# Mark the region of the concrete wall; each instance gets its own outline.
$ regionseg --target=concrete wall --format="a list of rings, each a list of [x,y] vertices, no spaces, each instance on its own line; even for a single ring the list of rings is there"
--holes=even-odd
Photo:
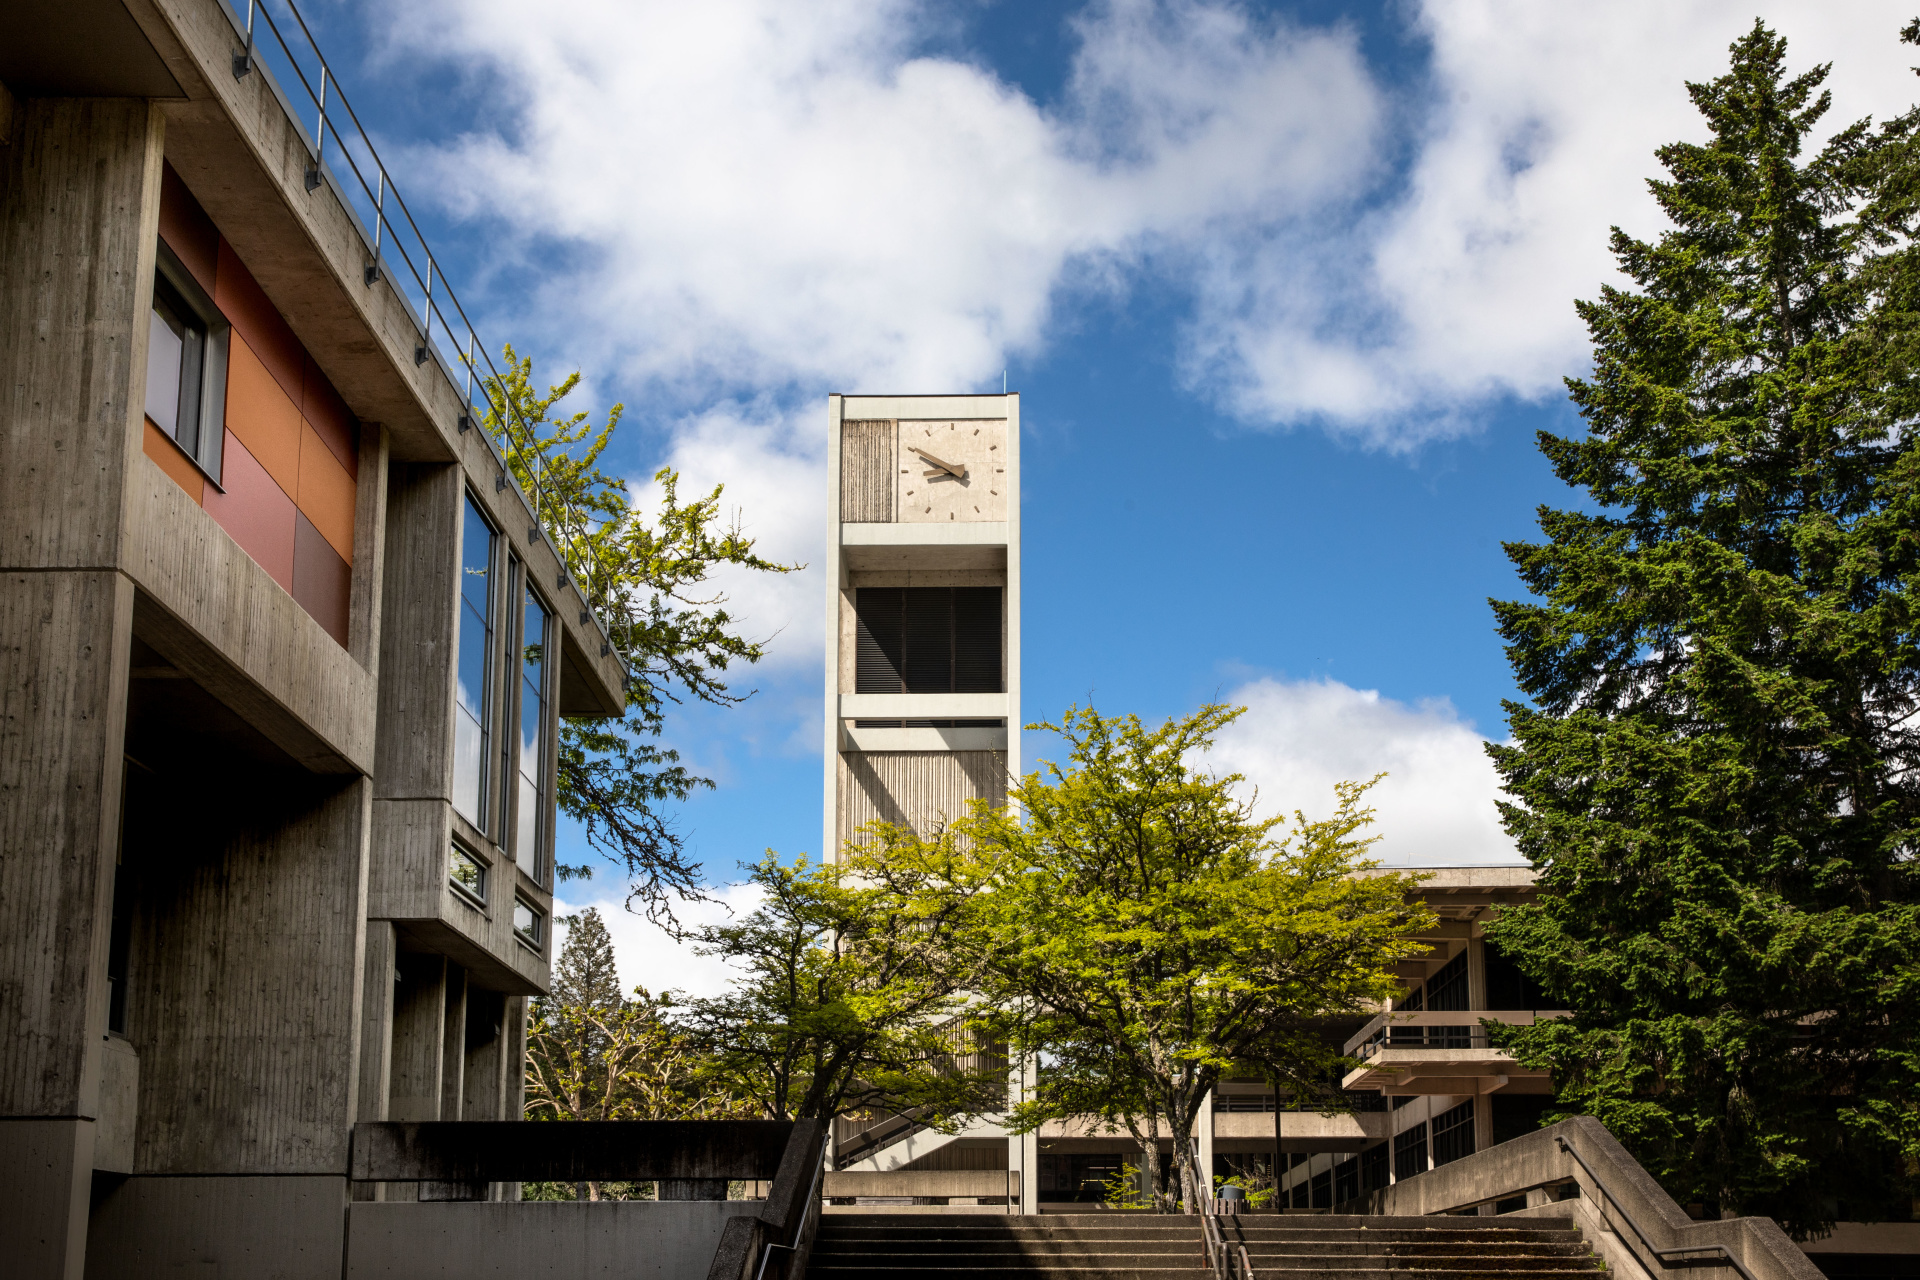
[[[85,1274],[88,1280],[179,1280],[238,1276],[248,1280],[338,1280],[342,1273],[347,1183],[342,1175],[305,1177],[134,1178],[105,1191],[93,1213],[89,1231]]]
[[[758,1214],[765,1202],[745,1200],[517,1203],[354,1203],[348,1215],[346,1280],[524,1280],[537,1276],[582,1280],[613,1276],[625,1280],[677,1280],[706,1274],[728,1218]]]
[[[164,127],[159,111],[141,100],[19,100],[0,159],[0,459],[9,487],[0,509],[0,650],[7,668],[0,689],[0,1118],[0,1232],[16,1275],[78,1276],[104,1053],[111,890],[117,842],[133,589],[116,571],[121,555],[126,476],[137,453]]]

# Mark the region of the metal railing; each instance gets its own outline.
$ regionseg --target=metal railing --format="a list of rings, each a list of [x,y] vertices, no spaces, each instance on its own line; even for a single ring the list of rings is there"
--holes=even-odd
[[[617,606],[611,582],[584,544],[598,524],[556,484],[551,463],[535,449],[534,429],[504,394],[505,380],[457,296],[417,222],[294,0],[246,0],[245,14],[227,9],[241,47],[232,53],[231,71],[237,81],[259,72],[307,143],[310,154],[303,185],[309,194],[327,185],[356,224],[364,250],[363,286],[371,290],[384,282],[409,312],[418,331],[412,355],[416,368],[432,360],[460,399],[462,410],[455,427],[462,434],[486,420],[487,410],[474,405],[475,376],[502,389],[503,412],[494,414],[503,442],[481,433],[506,482],[513,484],[532,521],[528,541],[550,540],[563,567],[555,589],[574,583],[590,608],[580,622],[592,616],[602,636],[601,656],[617,653],[604,615]],[[303,90],[312,113],[312,132],[280,86],[282,78]],[[328,162],[329,142],[352,181],[343,185]],[[519,458],[524,476],[515,476],[499,450],[502,442]],[[271,10],[280,7],[297,30],[292,41]],[[259,39],[263,27],[271,43]]]
[[[1492,1048],[1487,1023],[1517,1026],[1533,1025],[1536,1021],[1567,1016],[1564,1010],[1447,1010],[1431,1011],[1390,1012],[1376,1016],[1347,1041],[1344,1054],[1366,1061],[1385,1049]]]

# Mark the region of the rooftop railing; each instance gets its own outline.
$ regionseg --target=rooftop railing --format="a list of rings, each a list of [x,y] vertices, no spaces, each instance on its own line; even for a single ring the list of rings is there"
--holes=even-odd
[[[363,287],[373,290],[384,283],[408,310],[418,331],[412,356],[416,367],[432,361],[458,396],[463,409],[456,425],[461,434],[486,421],[487,406],[475,406],[476,379],[504,387],[505,381],[449,280],[301,12],[291,0],[245,0],[245,11],[226,8],[236,39],[231,72],[239,80],[259,72],[306,141],[309,154],[304,186],[310,195],[326,185],[356,222],[364,250]],[[609,578],[582,544],[598,523],[569,498],[547,459],[533,448],[537,434],[510,400],[496,421],[507,446],[516,451],[526,473],[524,486],[500,454],[500,442],[483,429],[482,436],[507,484],[512,484],[529,516],[528,541],[550,540],[563,566],[558,588],[574,582],[590,609],[579,621],[592,617],[602,637],[601,657],[615,652],[605,615],[618,604]],[[305,103],[298,110],[282,85],[296,86]]]
[[[1483,1024],[1488,1022],[1525,1027],[1539,1020],[1569,1016],[1564,1010],[1448,1010],[1440,1011],[1394,1012],[1377,1015],[1348,1040],[1342,1052],[1365,1061],[1388,1049],[1490,1048],[1489,1034]]]

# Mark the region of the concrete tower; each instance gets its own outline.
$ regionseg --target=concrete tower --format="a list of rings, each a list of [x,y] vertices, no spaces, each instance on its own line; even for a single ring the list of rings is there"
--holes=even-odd
[[[1004,805],[1008,778],[1019,773],[1020,649],[1019,397],[1008,395],[829,396],[829,517],[823,856],[834,860],[867,823],[884,820],[927,832],[963,815],[974,798]],[[835,1122],[832,1159],[840,1169],[1004,1170],[1023,1212],[1035,1212],[1037,1154],[1034,1137],[1012,1138],[986,1118],[955,1135],[937,1134],[902,1116]],[[1015,1070],[1014,1090],[1030,1087],[1030,1072]]]
[[[828,612],[825,673],[826,719],[823,856],[833,859],[862,826],[882,819],[924,832],[963,815],[972,798],[1004,803],[1007,777],[1018,773],[1020,685],[1019,396],[1009,395],[833,396],[828,401],[829,467]]]

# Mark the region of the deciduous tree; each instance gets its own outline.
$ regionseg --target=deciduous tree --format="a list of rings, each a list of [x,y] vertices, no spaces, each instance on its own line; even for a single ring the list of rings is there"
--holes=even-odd
[[[1194,1208],[1212,1173],[1198,1167],[1195,1126],[1206,1098],[1228,1069],[1254,1069],[1306,1095],[1321,1096],[1336,1058],[1322,1031],[1328,1018],[1362,1016],[1400,989],[1391,966],[1425,949],[1407,936],[1431,917],[1408,893],[1418,877],[1377,871],[1365,857],[1371,812],[1361,804],[1367,783],[1340,784],[1334,816],[1316,821],[1297,813],[1290,831],[1277,837],[1281,819],[1258,817],[1236,774],[1218,776],[1197,768],[1197,758],[1242,709],[1211,706],[1150,731],[1134,716],[1106,718],[1091,709],[1070,709],[1060,725],[1030,725],[1062,735],[1069,759],[1027,776],[1012,792],[1018,808],[976,811],[959,830],[995,879],[971,910],[968,937],[988,1000],[975,1017],[1008,1040],[1013,1053],[1040,1055],[1052,1080],[1014,1110],[1016,1129],[1087,1111],[1117,1119],[1130,1115],[1144,1152],[1149,1125],[1171,1138],[1182,1202]]]
[[[905,1114],[940,1130],[999,1105],[1005,1094],[1006,1066],[991,1053],[972,1052],[962,1017],[970,973],[955,945],[956,932],[978,887],[978,871],[968,852],[948,833],[924,841],[899,828],[879,826],[865,844],[850,845],[836,864],[784,863],[770,852],[753,870],[751,879],[766,895],[756,908],[737,920],[696,929],[696,951],[728,961],[740,974],[726,994],[688,1001],[681,1020],[693,1044],[712,1057],[719,1078],[774,1119],[813,1119],[860,1113]]]
[[[585,412],[566,414],[558,407],[580,382],[576,371],[542,395],[534,389],[531,360],[506,347],[506,373],[482,380],[488,403],[486,425],[593,610],[608,628],[611,645],[627,669],[625,714],[616,720],[561,720],[556,796],[560,812],[579,822],[590,846],[623,867],[629,878],[628,905],[671,924],[673,900],[702,897],[700,868],[689,862],[664,806],[713,783],[686,770],[676,751],[658,745],[668,707],[684,696],[724,706],[744,699],[724,679],[733,663],[755,664],[764,654],[764,642],[747,639],[709,579],[723,566],[774,574],[796,569],[761,557],[737,521],[722,521],[719,486],[689,502],[679,499],[677,473],[664,467],[653,475],[659,498],[650,513],[635,501],[623,479],[605,474],[600,463],[622,418],[623,406],[615,404],[600,427]],[[561,877],[590,874],[590,864],[560,866]]]

